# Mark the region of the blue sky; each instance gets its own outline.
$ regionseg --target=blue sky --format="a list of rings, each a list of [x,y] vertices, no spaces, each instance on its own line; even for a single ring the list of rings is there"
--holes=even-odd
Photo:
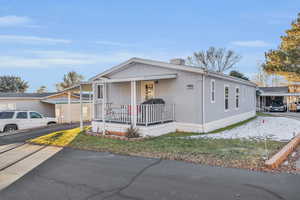
[[[0,75],[17,75],[29,82],[30,86],[29,92],[34,92],[40,85],[46,85],[50,91],[56,90],[54,85],[62,79],[64,73],[73,70],[84,75],[86,79],[112,66],[132,57],[140,57],[166,61],[175,57],[185,58],[195,51],[204,50],[211,46],[222,47],[235,50],[242,56],[242,60],[236,65],[236,69],[250,76],[257,71],[257,63],[264,61],[264,52],[279,45],[280,37],[300,11],[300,0],[294,0],[276,1],[272,0],[226,1],[180,1],[170,0],[158,1],[112,0],[108,1],[100,0],[28,0],[24,1],[16,0],[0,0]]]

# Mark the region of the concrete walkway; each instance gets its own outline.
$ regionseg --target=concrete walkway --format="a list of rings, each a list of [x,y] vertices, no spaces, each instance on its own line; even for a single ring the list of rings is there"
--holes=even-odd
[[[4,145],[0,146],[0,190],[5,188],[20,178],[46,160],[54,155],[63,148],[58,147],[54,147],[35,145],[23,143],[11,143],[13,144]]]

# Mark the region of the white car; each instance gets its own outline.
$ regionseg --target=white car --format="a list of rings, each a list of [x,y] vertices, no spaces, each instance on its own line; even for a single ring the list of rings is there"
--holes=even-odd
[[[17,110],[15,111],[0,111],[0,132],[9,132],[17,130],[27,129],[39,127],[56,124],[57,122],[56,118],[51,118],[45,117],[41,114],[35,111],[22,111]]]

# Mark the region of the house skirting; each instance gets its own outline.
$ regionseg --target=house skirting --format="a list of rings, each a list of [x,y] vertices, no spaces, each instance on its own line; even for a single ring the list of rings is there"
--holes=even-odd
[[[191,123],[173,122],[148,126],[137,126],[138,129],[141,136],[158,136],[177,131],[184,132],[193,132],[200,133],[205,132],[205,133],[221,128],[240,122],[248,119],[256,115],[256,111],[248,112],[221,119],[206,123],[204,125],[200,124]],[[129,124],[109,123],[105,123],[105,130],[113,132],[125,133],[130,126]],[[98,133],[102,131],[104,123],[100,121],[92,121],[92,132]]]

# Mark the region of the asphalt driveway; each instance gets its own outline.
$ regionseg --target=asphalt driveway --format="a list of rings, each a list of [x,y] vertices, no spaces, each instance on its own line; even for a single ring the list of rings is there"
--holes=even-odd
[[[59,124],[51,126],[44,127],[26,131],[14,134],[5,136],[1,136],[0,134],[0,145],[4,145],[14,143],[21,143],[26,141],[27,140],[37,137],[54,132],[62,130],[70,129],[74,128],[79,127],[79,123],[75,123],[71,124]],[[84,125],[88,125],[86,122]]]
[[[288,174],[275,174],[249,171],[245,170],[214,167],[197,165],[183,162],[123,156],[107,153],[76,150],[67,148],[61,151],[11,185],[0,193],[0,200],[22,199],[35,200],[94,199],[132,199],[136,200],[143,199],[155,200],[162,199],[185,199],[183,200],[193,199],[254,200],[275,200],[279,199],[294,200],[299,200],[300,176]]]
[[[267,113],[275,116],[277,116],[286,117],[295,119],[300,120],[300,112],[269,112]]]

